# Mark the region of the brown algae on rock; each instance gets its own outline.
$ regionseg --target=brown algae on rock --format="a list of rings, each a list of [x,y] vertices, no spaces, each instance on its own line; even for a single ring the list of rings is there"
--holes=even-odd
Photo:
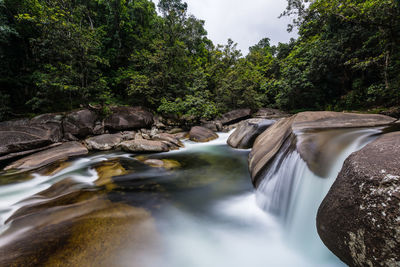
[[[94,183],[98,186],[105,186],[107,190],[111,190],[115,188],[117,186],[112,182],[112,177],[117,176],[128,174],[128,171],[117,161],[107,161],[109,162],[104,162],[100,165],[95,168],[97,172],[99,177]]]

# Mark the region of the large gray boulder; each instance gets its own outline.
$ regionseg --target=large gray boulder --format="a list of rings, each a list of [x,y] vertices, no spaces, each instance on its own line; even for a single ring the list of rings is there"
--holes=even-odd
[[[253,183],[256,184],[268,164],[274,157],[286,141],[296,140],[293,145],[302,158],[307,164],[311,171],[322,177],[326,176],[328,169],[326,166],[329,162],[329,157],[332,152],[330,149],[322,149],[329,139],[329,134],[333,132],[328,130],[367,127],[386,126],[393,123],[396,119],[384,115],[366,114],[342,113],[321,111],[323,112],[303,112],[287,118],[281,119],[257,137],[249,157],[249,167]],[[328,134],[311,134],[324,132]]]
[[[104,121],[104,127],[108,130],[112,131],[131,130],[145,128],[150,128],[153,123],[153,115],[148,111],[140,107],[115,107],[111,109],[113,113],[107,117]]]
[[[243,122],[239,125],[236,129],[229,137],[227,141],[228,145],[234,148],[243,149],[248,149],[252,147],[257,137],[268,128],[276,122],[274,120],[256,119],[251,119]]]
[[[30,120],[20,120],[18,121],[9,121],[0,123],[0,155],[3,155],[11,153],[15,153],[23,151],[32,150],[50,145],[50,144],[59,142],[62,138],[61,123],[54,122],[36,123],[36,121],[31,122]]]
[[[351,266],[399,266],[400,260],[400,132],[395,132],[382,136],[359,151],[354,153],[345,161],[344,165],[335,182],[319,208],[317,218],[317,230],[324,244],[343,261]]]
[[[61,160],[67,159],[70,157],[84,155],[88,153],[87,148],[81,144],[77,142],[68,142],[59,146],[43,151],[39,152],[23,158],[7,166],[4,170],[9,170],[13,169],[22,170],[30,170],[39,168],[55,162]]]
[[[119,145],[123,140],[123,136],[120,132],[116,134],[106,134],[93,137],[91,137],[85,140],[86,147],[90,150],[94,150],[105,151],[114,149],[119,146]]]
[[[242,120],[244,120],[250,118],[251,114],[251,109],[236,109],[222,115],[220,119],[219,120],[222,124],[223,125],[227,125],[236,123]]]
[[[167,142],[159,141],[148,140],[144,139],[139,139],[141,140],[134,140],[126,141],[121,143],[120,146],[124,151],[131,152],[165,152],[169,151],[169,147]]]
[[[218,135],[211,130],[203,127],[197,126],[193,127],[192,127],[189,133],[189,139],[196,142],[207,142],[218,138]]]
[[[94,133],[94,129],[98,118],[97,114],[93,111],[86,109],[81,109],[83,110],[74,111],[67,114],[63,122],[64,135],[69,139],[75,139],[72,137],[80,138],[84,138]]]

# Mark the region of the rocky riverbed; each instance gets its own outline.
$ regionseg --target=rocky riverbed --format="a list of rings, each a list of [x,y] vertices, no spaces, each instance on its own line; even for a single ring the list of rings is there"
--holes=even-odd
[[[141,157],[141,153],[161,153],[180,149],[184,147],[182,140],[188,139],[194,142],[208,142],[219,138],[217,132],[227,132],[235,129],[226,142],[235,149],[251,149],[248,163],[252,181],[255,187],[270,188],[262,194],[276,187],[279,194],[286,194],[277,186],[288,178],[281,177],[281,182],[276,182],[277,173],[297,175],[299,166],[303,164],[316,179],[325,179],[336,174],[331,171],[342,166],[333,166],[341,155],[345,155],[354,141],[363,138],[355,147],[362,147],[369,142],[374,141],[351,155],[345,162],[336,180],[320,207],[317,218],[318,232],[326,246],[346,263],[352,266],[396,266],[400,262],[399,241],[399,175],[398,171],[399,157],[399,122],[394,118],[382,115],[328,112],[304,112],[292,116],[273,109],[263,109],[253,113],[248,109],[234,110],[213,121],[204,121],[196,126],[163,118],[139,107],[114,107],[108,115],[100,115],[97,110],[83,109],[61,114],[45,114],[29,119],[0,122],[0,161],[4,173],[11,177],[16,173],[33,170],[48,173],[57,172],[68,167],[67,159],[88,154],[109,151],[123,151],[137,154],[135,160],[156,169],[173,170],[181,166],[176,160]],[[130,173],[117,162],[111,161],[105,165],[96,167],[99,177],[96,184],[110,190],[114,187],[111,177]],[[93,197],[85,193],[84,202],[78,201],[85,211],[86,205],[104,207],[94,213],[108,212],[109,201]],[[115,212],[119,209],[128,216],[127,220],[135,220],[136,215],[147,222],[148,216],[145,210],[120,205]],[[67,180],[53,185],[48,194],[74,187],[74,183],[68,184]],[[17,213],[9,219],[24,224],[27,217],[20,217]],[[287,185],[289,192],[292,186],[302,178],[296,178]],[[34,233],[29,238],[35,241],[36,235],[48,230],[40,228],[40,232]],[[297,161],[290,164],[289,160],[298,156]],[[294,170],[279,170],[278,166]],[[24,246],[28,252],[33,246]],[[98,227],[103,227],[109,222],[104,222]],[[57,227],[69,227],[57,223]],[[137,179],[131,174],[129,179]],[[8,258],[3,258],[4,262],[9,262]],[[28,210],[18,211],[26,214]],[[273,184],[265,179],[274,180]],[[49,220],[57,219],[49,216]],[[158,175],[156,170],[153,175]]]
[[[7,170],[26,170],[38,168],[70,157],[83,155],[93,151],[123,150],[129,152],[141,153],[152,152],[165,152],[182,147],[181,139],[186,138],[198,142],[205,142],[218,138],[217,131],[228,131],[236,126],[236,123],[251,116],[251,111],[247,109],[237,110],[224,114],[218,119],[214,121],[203,121],[201,125],[192,127],[182,122],[172,121],[153,114],[147,110],[139,107],[116,107],[110,109],[112,113],[102,117],[96,110],[82,109],[67,113],[53,114],[45,114],[29,119],[0,122],[0,164]],[[264,116],[275,116],[282,113],[272,110],[265,110],[258,112]]]

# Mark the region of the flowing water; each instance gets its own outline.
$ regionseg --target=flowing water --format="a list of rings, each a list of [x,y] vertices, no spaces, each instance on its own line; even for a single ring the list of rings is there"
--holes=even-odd
[[[372,140],[379,129],[343,131],[328,142],[326,150],[344,143],[343,148],[331,155],[328,175],[324,178],[314,175],[296,151],[291,151],[289,145],[277,155],[257,190],[253,189],[247,166],[248,150],[237,150],[229,148],[226,143],[229,134],[221,134],[219,139],[203,144],[197,144],[186,140],[184,149],[160,154],[136,155],[117,152],[113,153],[100,153],[62,163],[31,173],[0,175],[0,265],[15,263],[22,265],[58,265],[81,266],[87,265],[157,267],[232,267],[247,266],[251,267],[280,266],[343,266],[341,262],[327,250],[317,236],[315,225],[315,216],[318,207],[348,155]],[[164,160],[170,167],[164,169],[147,166],[142,162],[147,158]],[[299,143],[303,134],[299,133]]]

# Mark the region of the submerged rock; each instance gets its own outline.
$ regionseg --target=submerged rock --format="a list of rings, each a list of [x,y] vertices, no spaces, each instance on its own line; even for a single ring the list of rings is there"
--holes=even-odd
[[[398,266],[400,261],[400,211],[399,207],[400,199],[400,132],[395,132],[382,136],[359,151],[354,153],[346,160],[338,177],[319,208],[317,218],[317,230],[324,244],[343,261],[351,266]]]
[[[154,221],[149,212],[141,208],[132,207],[121,203],[112,203],[100,192],[89,189],[83,189],[71,179],[67,179],[53,185],[47,190],[40,193],[32,198],[34,201],[17,211],[9,220],[9,227],[0,237],[1,250],[0,257],[0,266],[113,266],[118,265],[145,266],[145,259],[137,256],[144,252],[154,249],[154,243],[157,238],[157,231]]]
[[[181,166],[179,162],[174,160],[166,159],[161,159],[163,160],[157,159],[145,159],[143,162],[143,163],[152,167],[161,168],[167,169],[167,170],[179,168]]]
[[[120,133],[116,133],[118,134],[106,134],[89,138],[85,140],[86,147],[90,150],[94,150],[105,151],[115,149],[121,143],[123,139],[123,135]]]
[[[156,159],[146,159],[143,163],[152,167],[160,168],[164,166],[164,162],[162,160]]]
[[[117,186],[112,182],[112,177],[117,176],[124,175],[128,174],[128,171],[117,161],[108,161],[102,163],[98,166],[95,168],[97,172],[99,177],[94,183],[98,186],[105,186],[106,190],[111,190]]]
[[[306,112],[300,113],[288,118],[281,119],[257,137],[252,150],[249,156],[249,167],[254,185],[258,181],[262,172],[280,149],[286,140],[298,140],[291,145],[299,152],[302,159],[305,160],[309,168],[316,174],[323,177],[328,173],[329,167],[325,168],[326,159],[329,155],[325,157],[324,152],[329,154],[331,152],[321,149],[328,139],[326,135],[316,134],[314,138],[309,138],[311,133],[322,132],[327,130],[382,126],[386,126],[394,122],[395,119],[384,115],[364,114],[329,112]]]
[[[212,131],[206,128],[198,126],[194,126],[196,127],[192,127],[189,133],[189,139],[196,142],[207,142],[218,138],[218,135]]]
[[[60,160],[64,160],[70,157],[84,155],[88,153],[87,148],[81,144],[77,142],[68,142],[56,147],[43,151],[33,154],[27,157],[21,159],[7,166],[5,170],[17,169],[20,170],[30,170],[42,167]]]
[[[168,143],[160,141],[155,141],[142,139],[140,140],[134,140],[122,142],[120,145],[123,150],[129,152],[165,152],[169,151]]]
[[[178,161],[169,159],[162,159],[163,163],[164,163],[163,168],[168,169],[166,170],[176,169],[181,167],[181,165]]]
[[[107,129],[112,131],[131,130],[143,128],[149,128],[153,123],[153,115],[145,109],[138,107],[116,107],[111,109],[113,113],[107,117],[104,121],[104,127]]]
[[[268,128],[276,122],[272,120],[265,120],[263,119],[259,120],[255,119],[251,119],[241,123],[236,129],[229,137],[227,141],[228,145],[234,148],[247,149],[252,147],[256,138],[263,132]]]
[[[220,121],[222,124],[223,125],[233,124],[245,119],[248,119],[251,115],[251,109],[236,109],[222,115],[220,119]]]

